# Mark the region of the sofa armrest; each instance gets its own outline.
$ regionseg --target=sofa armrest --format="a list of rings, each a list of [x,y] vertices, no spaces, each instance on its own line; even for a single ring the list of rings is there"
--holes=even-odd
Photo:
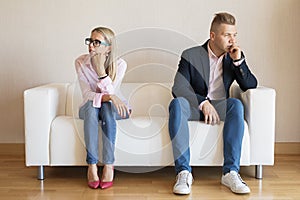
[[[275,132],[275,101],[276,93],[274,89],[260,86],[255,89],[250,89],[245,92],[241,91],[238,86],[234,86],[231,93],[234,97],[238,98],[243,102],[245,113],[245,119],[248,123],[250,136],[250,150],[251,164],[258,165],[274,165],[274,154]]]
[[[62,83],[60,84],[49,84],[29,89],[24,92],[24,109],[25,131],[25,144],[26,166],[45,165],[49,165],[49,137],[50,129],[52,121],[56,116],[60,115],[65,114],[65,108],[68,83]]]

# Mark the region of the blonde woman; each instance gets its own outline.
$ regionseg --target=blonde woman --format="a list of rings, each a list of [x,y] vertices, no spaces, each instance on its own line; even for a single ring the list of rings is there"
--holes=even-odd
[[[124,99],[120,99],[120,95],[118,95],[120,85],[124,76],[127,66],[124,60],[115,58],[115,36],[113,31],[108,28],[103,27],[99,27],[92,30],[90,37],[85,39],[85,43],[88,47],[89,54],[83,55],[76,59],[75,64],[77,74],[83,98],[83,102],[79,110],[79,117],[84,120],[84,136],[87,153],[86,159],[88,166],[87,178],[89,187],[95,189],[99,187],[103,189],[111,187],[113,184],[114,169],[113,165],[114,161],[114,154],[116,134],[116,120],[121,119],[128,118],[130,114],[128,107]],[[101,179],[98,176],[98,170],[97,163],[99,162],[98,147],[98,130],[101,123],[103,147],[102,156],[103,169]]]

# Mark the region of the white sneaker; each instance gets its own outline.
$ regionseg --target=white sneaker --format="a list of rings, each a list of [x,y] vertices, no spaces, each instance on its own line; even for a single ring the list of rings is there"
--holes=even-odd
[[[178,194],[190,194],[191,188],[191,187],[193,180],[192,174],[188,171],[186,170],[182,170],[176,177],[176,182],[173,188],[173,193]]]
[[[231,191],[235,193],[242,194],[250,193],[250,189],[247,185],[242,179],[239,174],[235,171],[230,171],[230,173],[228,173],[222,176],[221,183],[231,189]]]

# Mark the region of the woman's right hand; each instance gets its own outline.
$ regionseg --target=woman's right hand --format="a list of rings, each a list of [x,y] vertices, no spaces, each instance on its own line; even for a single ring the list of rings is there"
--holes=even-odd
[[[99,77],[102,77],[107,75],[106,73],[104,64],[107,58],[106,54],[104,53],[96,53],[91,56],[91,63]]]

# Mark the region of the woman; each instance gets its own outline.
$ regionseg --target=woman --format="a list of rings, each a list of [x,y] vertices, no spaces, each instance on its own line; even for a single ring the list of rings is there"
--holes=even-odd
[[[89,54],[83,55],[76,59],[75,64],[78,78],[83,98],[83,102],[79,110],[79,117],[84,120],[84,135],[87,152],[87,156],[86,160],[88,165],[87,180],[88,178],[88,186],[94,189],[98,188],[100,186],[102,189],[111,187],[113,183],[114,167],[113,169],[114,157],[114,153],[116,133],[116,120],[129,117],[130,112],[127,105],[119,98],[118,91],[126,70],[127,66],[126,62],[121,59],[115,59],[115,36],[112,30],[104,27],[99,27],[92,30],[90,38],[85,38],[85,43],[88,47]],[[102,162],[104,165],[101,179],[99,179],[97,171],[98,171],[97,163],[99,162],[98,149],[98,135],[99,121],[101,121],[103,148],[102,154],[103,159]]]

